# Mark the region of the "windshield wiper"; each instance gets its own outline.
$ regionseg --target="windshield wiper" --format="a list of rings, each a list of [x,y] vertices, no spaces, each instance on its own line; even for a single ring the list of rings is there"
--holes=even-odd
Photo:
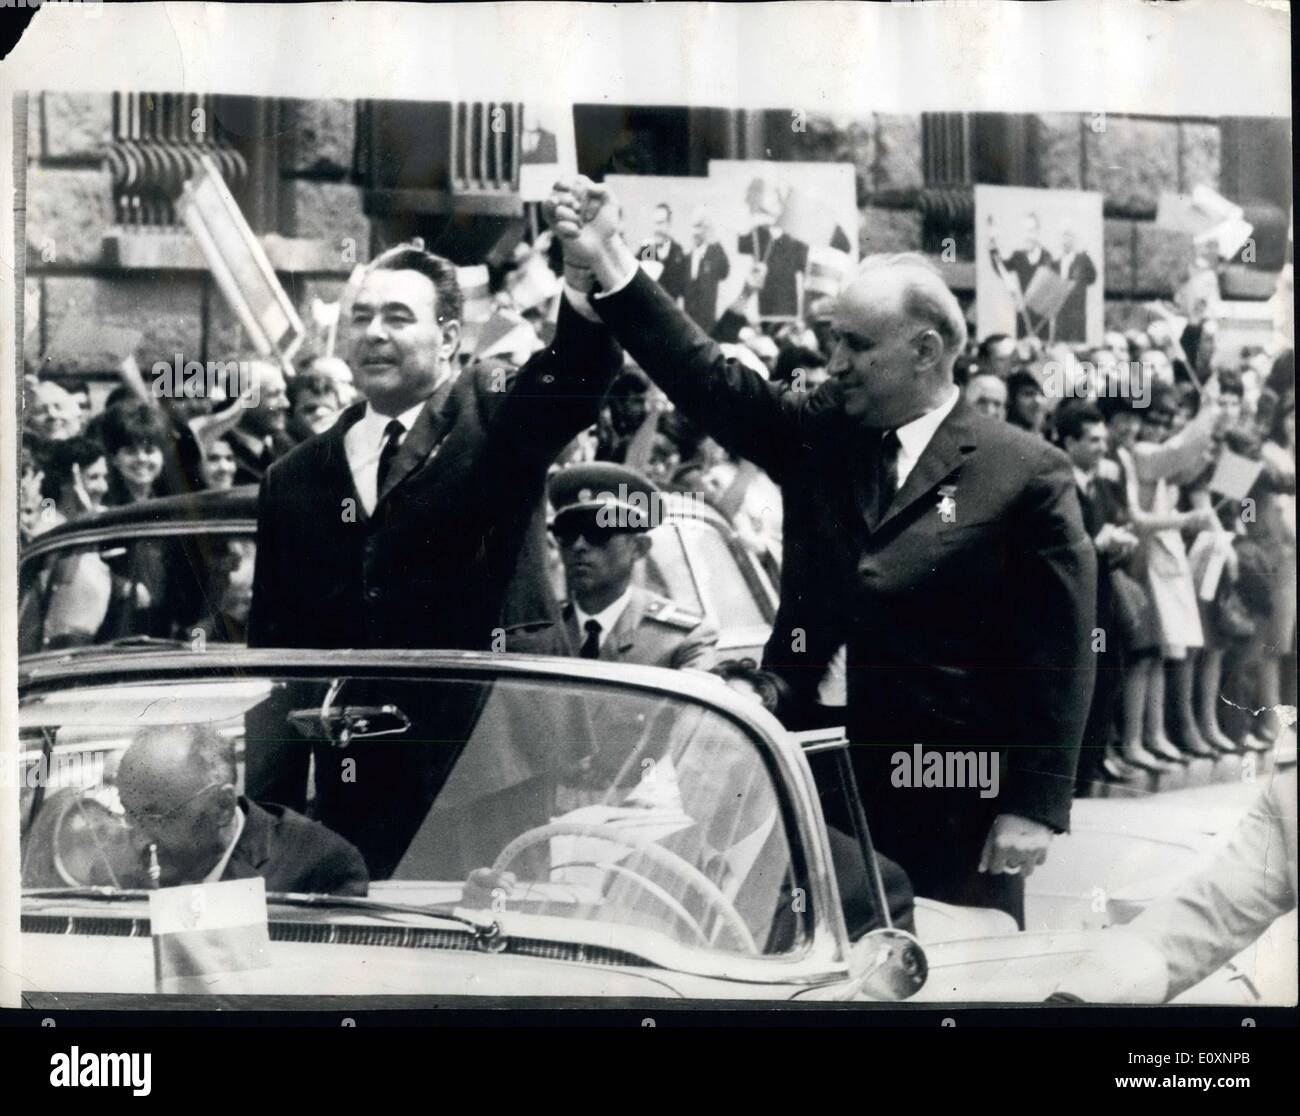
[[[504,947],[500,924],[494,919],[478,920],[454,913],[434,910],[424,906],[401,904],[355,896],[343,896],[296,893],[268,893],[266,897],[269,905],[309,908],[340,908],[377,913],[390,913],[446,921],[465,927],[472,931],[475,943],[486,950],[494,952]],[[122,889],[104,885],[75,887],[26,889],[22,893],[23,899],[75,899],[111,902],[147,898],[152,892],[148,889]]]

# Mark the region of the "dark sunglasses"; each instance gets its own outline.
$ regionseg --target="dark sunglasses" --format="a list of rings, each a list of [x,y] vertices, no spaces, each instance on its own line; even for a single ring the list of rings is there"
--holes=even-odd
[[[580,536],[592,547],[603,547],[617,535],[632,533],[623,529],[599,525],[593,522],[567,523],[552,525],[552,533],[562,548],[572,546]]]

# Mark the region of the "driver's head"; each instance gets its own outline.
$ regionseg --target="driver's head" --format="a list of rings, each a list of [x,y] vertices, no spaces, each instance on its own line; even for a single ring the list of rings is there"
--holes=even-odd
[[[205,724],[149,726],[138,731],[121,759],[117,776],[119,795],[129,822],[145,841],[156,844],[164,886],[198,882],[216,865],[232,839],[237,801],[233,743]]]
[[[653,499],[658,487],[635,470],[612,463],[595,463],[570,467],[555,474],[549,485],[549,497],[556,510],[551,529],[558,545],[570,598],[587,614],[599,613],[619,599],[631,586],[637,565],[650,551],[652,544],[647,532],[652,525]]]

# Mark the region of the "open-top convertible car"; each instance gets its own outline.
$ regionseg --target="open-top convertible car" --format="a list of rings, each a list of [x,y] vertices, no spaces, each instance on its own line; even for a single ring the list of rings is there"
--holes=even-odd
[[[211,643],[244,643],[256,550],[256,487],[242,486],[230,490],[164,498],[113,509],[49,530],[25,547],[20,560],[20,655],[64,647],[177,640],[196,646]],[[669,598],[687,612],[705,616],[719,633],[718,659],[749,657],[759,660],[776,610],[777,593],[767,569],[719,514],[699,500],[668,502],[665,516],[651,533],[652,550],[636,573],[642,585]]]
[[[302,775],[300,806],[363,854],[370,879],[358,887],[281,892],[267,886],[267,945],[258,965],[202,977],[209,996],[275,996],[306,1007],[347,995],[375,1005],[388,996],[575,996],[873,1000],[1042,1001],[1068,969],[1107,944],[1126,998],[1158,1001],[1165,987],[1162,967],[1122,929],[1018,933],[1006,915],[916,900],[914,934],[897,928],[841,740],[797,740],[757,705],[712,676],[596,662],[475,653],[266,651],[208,645],[206,650],[80,650],[29,656],[20,667],[23,982],[28,1003],[55,1008],[106,993],[159,1001],[149,897],[159,882],[149,844],[163,822],[124,808],[120,775],[140,737],[162,730],[200,733],[229,752],[231,780],[240,791],[271,758]],[[185,841],[183,802],[172,810],[172,842]]]

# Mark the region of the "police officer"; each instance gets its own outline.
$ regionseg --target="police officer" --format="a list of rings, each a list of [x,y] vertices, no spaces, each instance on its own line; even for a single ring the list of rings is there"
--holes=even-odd
[[[563,639],[533,631],[511,631],[511,650],[541,650],[606,661],[708,670],[713,666],[717,631],[702,617],[683,608],[668,599],[632,583],[637,563],[651,550],[650,530],[657,502],[657,486],[634,470],[614,463],[594,463],[569,467],[552,475],[548,494],[555,510],[551,530],[557,542],[565,574],[568,598],[562,609]]]

